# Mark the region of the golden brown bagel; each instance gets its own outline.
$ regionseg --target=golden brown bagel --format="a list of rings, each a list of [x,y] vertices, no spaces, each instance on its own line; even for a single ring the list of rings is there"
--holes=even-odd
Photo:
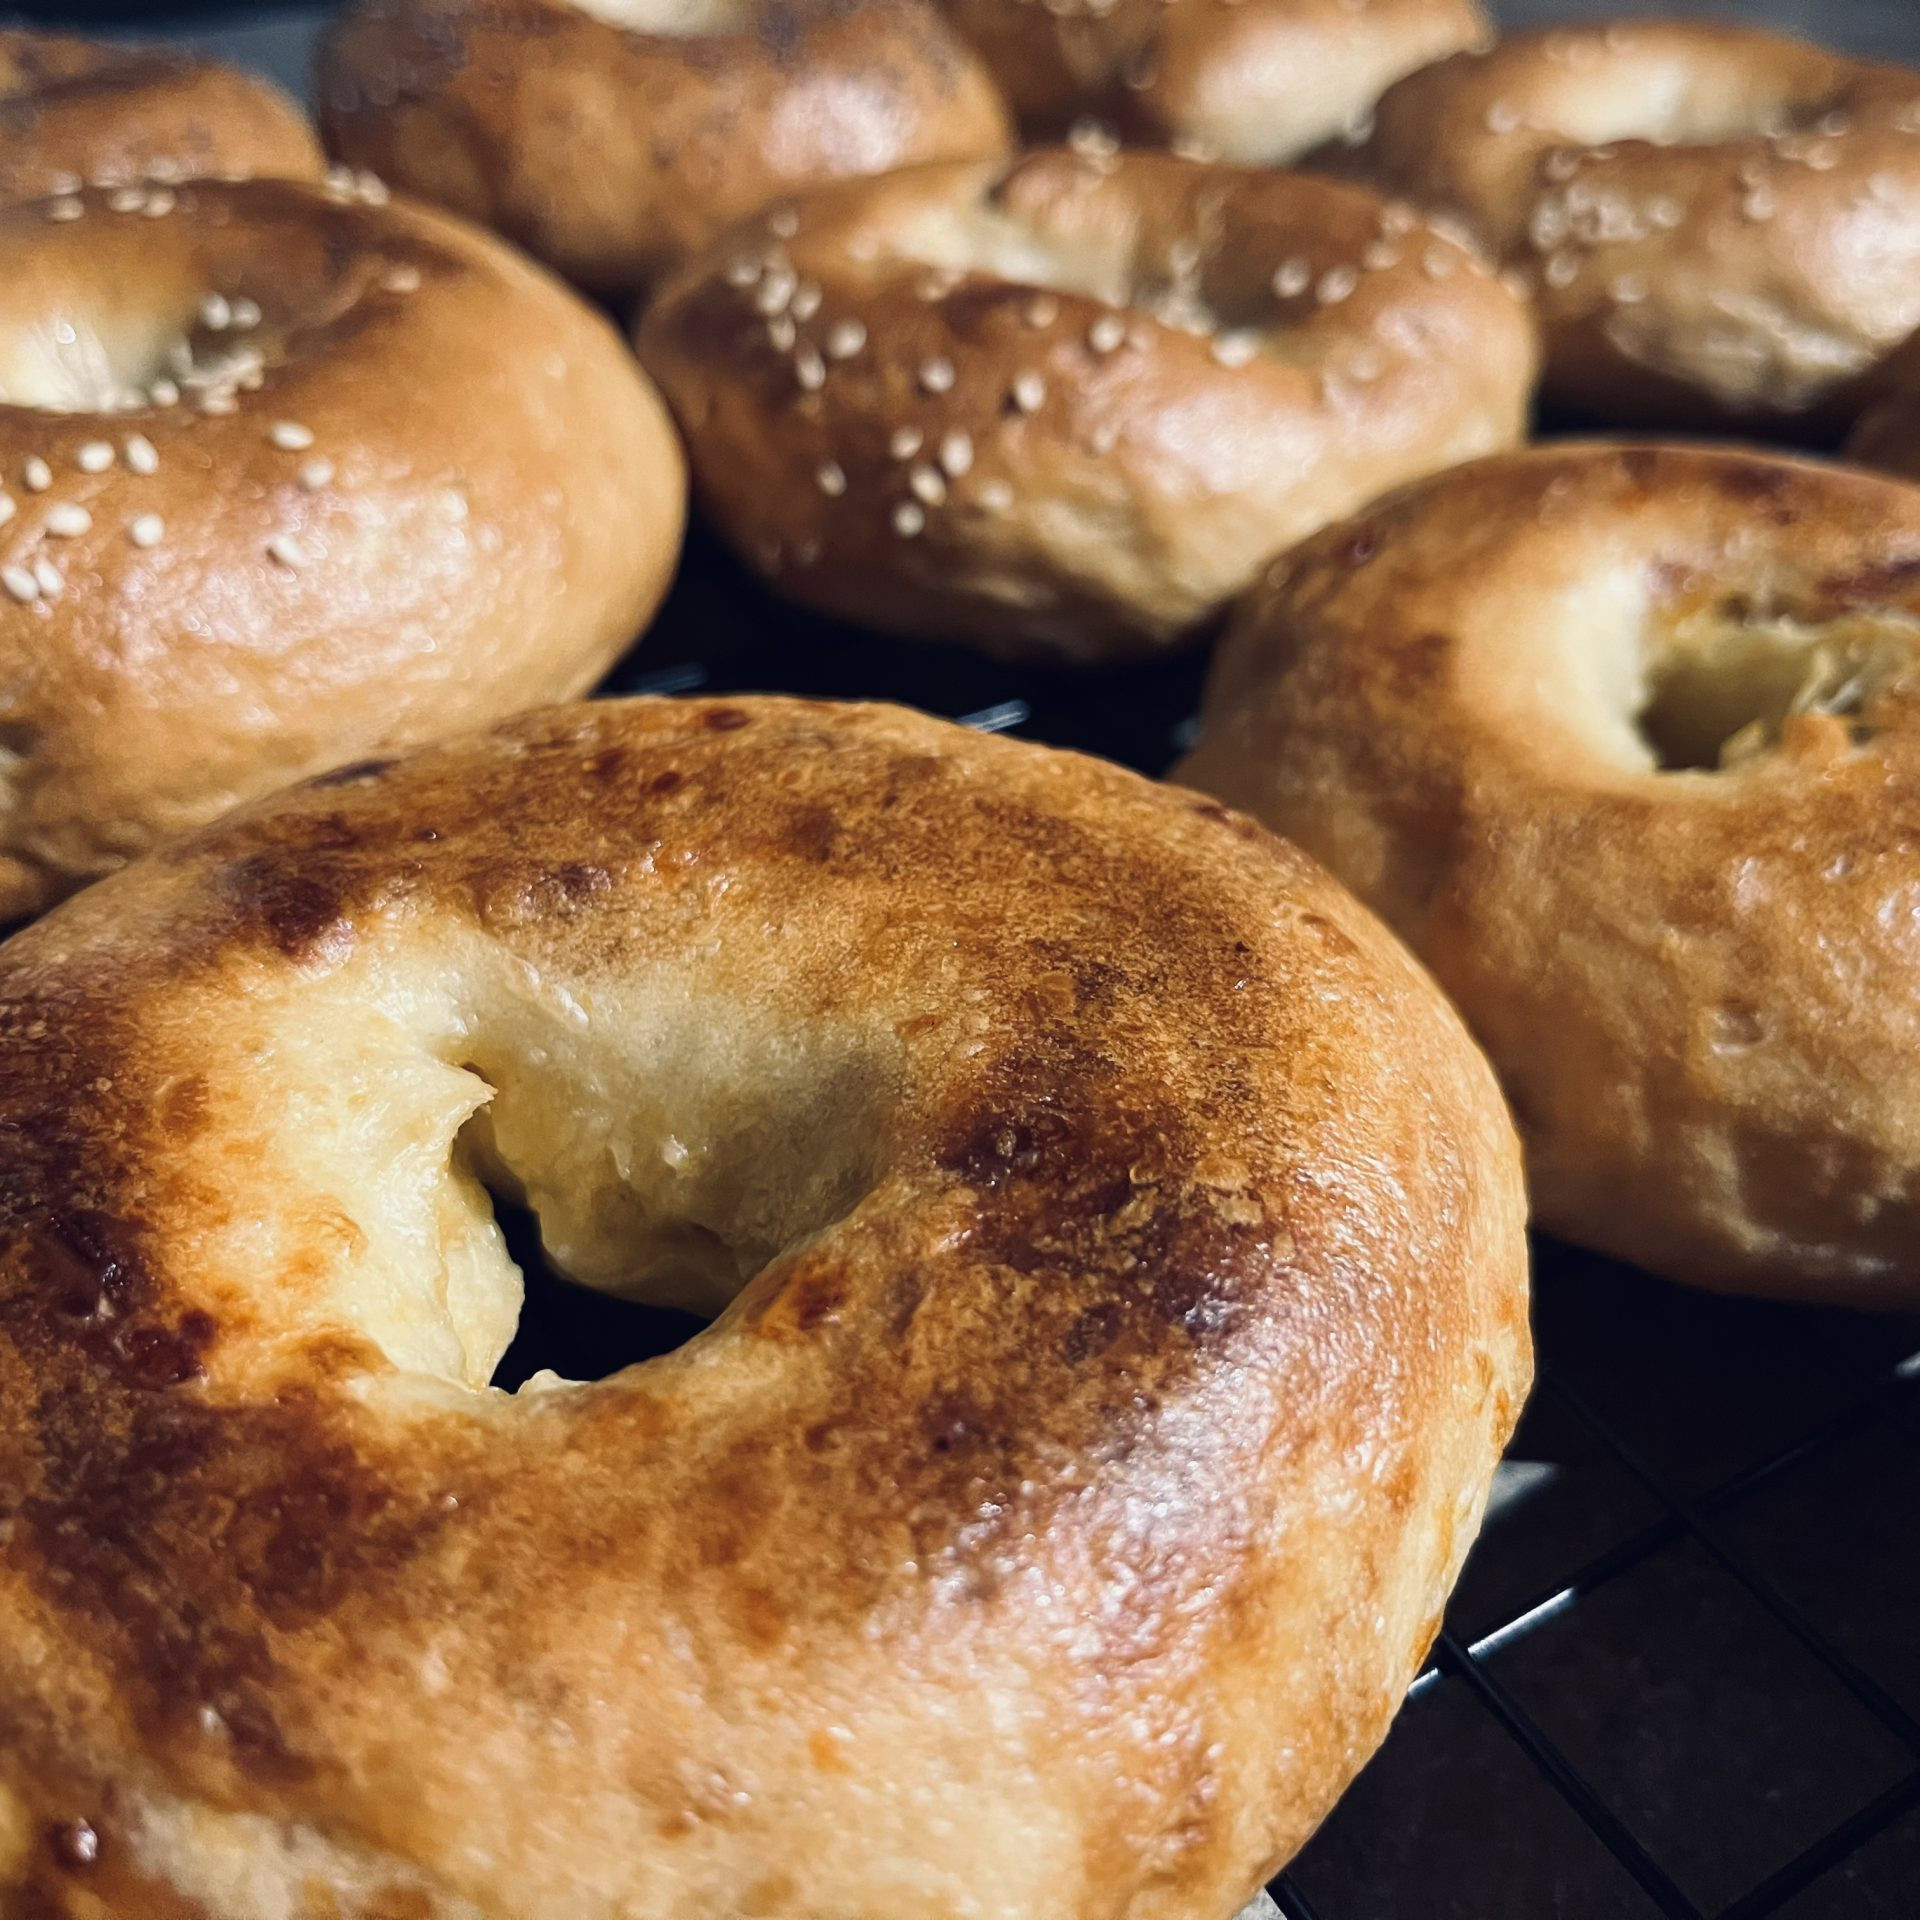
[[[641,628],[666,585],[682,528],[685,480],[665,411],[606,323],[497,242],[431,213],[301,184],[258,182],[121,189],[0,212],[0,760],[0,922],[35,910],[146,847],[253,795],[361,752],[474,724],[589,685]]]
[[[1920,71],[1852,61],[1794,38],[1726,24],[1639,22],[1519,34],[1480,54],[1461,54],[1400,82],[1379,101],[1372,137],[1356,150],[1329,152],[1328,163],[1460,220],[1535,288],[1546,337],[1548,395],[1626,425],[1763,419],[1831,431],[1856,411],[1885,355],[1920,324]]]
[[[164,183],[205,175],[313,178],[321,172],[322,156],[314,132],[296,105],[264,80],[221,65],[157,50],[122,48],[81,39],[17,29],[0,29],[0,203],[71,193],[88,182],[111,187],[149,179]]]
[[[975,57],[926,0],[415,0],[361,0],[335,29],[322,54],[319,98],[330,145],[349,161],[502,231],[579,282],[611,294],[641,287],[731,223],[793,188],[927,160],[977,158],[1004,152],[1011,135],[1004,104]]]
[[[1394,483],[1511,442],[1522,430],[1535,360],[1529,316],[1471,253],[1369,194],[1306,176],[1217,167],[1154,154],[1094,155],[1038,153],[1013,166],[934,166],[824,191],[731,236],[664,287],[638,334],[641,352],[679,416],[704,504],[733,543],[793,598],[901,633],[958,639],[996,651],[1092,660],[1149,652],[1189,638],[1282,547]]]
[[[1910,905],[1920,874],[1910,825],[1920,804],[1920,490],[1857,472],[1733,450],[1585,446],[1507,455],[1419,485],[1301,548],[1245,604],[1216,664],[1199,745],[1180,777],[1256,813],[1321,857],[1404,935],[1455,999],[1501,1071],[1527,1146],[1534,1208],[1547,1228],[1677,1278],[1723,1287],[1871,1304],[1920,1302],[1920,940]]]
[[[1110,767],[884,709],[760,701],[577,706],[288,793],[84,894],[0,950],[0,1825],[0,1879],[36,1915],[145,1920],[183,1899],[208,1920],[713,1920],[716,1915],[1047,1915],[1049,1920],[1222,1920],[1307,1833],[1380,1736],[1429,1639],[1529,1376],[1519,1156],[1487,1067],[1424,974],[1319,868],[1245,819]],[[489,1391],[521,1294],[475,1171],[537,1208],[547,1249],[580,1279],[721,1315],[684,1349],[592,1384]]]
[[[1281,163],[1362,122],[1384,88],[1411,70],[1482,40],[1491,30],[1478,0],[1165,0],[945,0],[946,11],[981,54],[1024,123],[1044,135],[1057,136],[1083,115],[1110,122],[1138,140],[1233,163]]]

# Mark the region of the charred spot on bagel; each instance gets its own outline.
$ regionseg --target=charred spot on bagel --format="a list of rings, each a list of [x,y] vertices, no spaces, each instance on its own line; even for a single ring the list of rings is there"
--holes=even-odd
[[[218,888],[234,917],[235,928],[254,931],[287,958],[328,964],[342,960],[355,942],[354,922],[339,887],[325,875],[288,873],[283,859],[266,853],[238,857],[218,870]]]

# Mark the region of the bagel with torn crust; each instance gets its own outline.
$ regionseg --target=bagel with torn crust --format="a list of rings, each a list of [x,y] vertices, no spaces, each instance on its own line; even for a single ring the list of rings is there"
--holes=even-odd
[[[496,241],[421,208],[386,203],[383,190],[255,181],[85,191],[71,197],[74,218],[49,220],[45,202],[0,213],[0,921],[17,918],[244,799],[360,754],[478,724],[590,685],[639,632],[665,588],[679,546],[685,479],[669,420],[617,335],[601,318]]]
[[[315,178],[323,165],[317,137],[296,104],[265,80],[223,65],[155,49],[133,49],[24,29],[0,29],[0,203],[74,194],[87,184],[110,188],[206,176]]]
[[[1460,1007],[1502,1076],[1526,1145],[1535,1214],[1547,1229],[1672,1277],[1715,1287],[1868,1306],[1920,1303],[1920,933],[1910,906],[1920,871],[1909,824],[1920,806],[1920,489],[1864,473],[1727,448],[1561,446],[1488,460],[1407,490],[1290,554],[1241,608],[1208,686],[1201,741],[1179,777],[1263,818],[1320,857],[1403,935]]]
[[[1015,163],[929,167],[825,190],[735,232],[667,284],[639,326],[639,351],[679,417],[703,505],[735,548],[791,598],[892,632],[961,641],[995,652],[1087,662],[1153,653],[1192,639],[1279,549],[1402,480],[1513,442],[1523,430],[1535,361],[1530,315],[1472,252],[1369,193],[1309,176],[1213,166],[1159,154],[1086,154],[1057,150]]]
[[[320,58],[320,110],[330,147],[347,161],[501,231],[578,282],[610,295],[640,290],[727,225],[783,194],[842,176],[875,174],[921,161],[980,158],[1004,152],[1011,136],[1005,105],[978,61],[927,0],[359,0],[332,30]]]
[[[308,784],[112,878],[0,947],[0,1903],[54,1917],[321,1920],[712,1920],[716,1914],[1021,1914],[1064,1920],[1225,1920],[1300,1842],[1378,1741],[1432,1634],[1529,1376],[1519,1155],[1488,1069],[1433,986],[1373,919],[1305,857],[1219,806],[1104,765],[884,708],[751,700],[593,703]],[[597,1381],[490,1389],[522,1295],[481,1181],[532,1206],[550,1258],[581,1282],[718,1316],[683,1348]]]
[[[1534,290],[1545,336],[1547,397],[1621,425],[1758,423],[1815,435],[1837,432],[1878,388],[1886,356],[1920,324],[1920,70],[1852,60],[1796,38],[1723,23],[1638,21],[1518,34],[1409,76],[1383,95],[1368,140],[1322,154],[1324,163],[1459,221]]]
[[[1406,73],[1490,37],[1492,29],[1478,0],[1160,0],[945,0],[946,11],[984,58],[1023,122],[1042,136],[1058,137],[1084,116],[1112,124],[1134,141],[1241,164],[1270,165],[1292,160],[1327,139],[1362,126],[1380,92]]]

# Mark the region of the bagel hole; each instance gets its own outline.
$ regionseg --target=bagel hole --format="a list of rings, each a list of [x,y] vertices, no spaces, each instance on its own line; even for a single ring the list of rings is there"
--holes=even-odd
[[[184,394],[234,388],[254,378],[269,365],[273,350],[261,335],[214,333],[197,324],[190,310],[174,316],[103,315],[64,309],[0,330],[0,402],[60,415],[125,413],[160,404],[154,396],[169,384]]]
[[[755,1034],[755,1022],[712,1016],[669,1025],[635,1020],[622,1048],[572,1027],[474,1050],[466,1068],[493,1096],[461,1125],[450,1152],[455,1178],[477,1183],[527,1288],[517,1323],[491,1376],[494,1385],[516,1387],[538,1373],[595,1379],[678,1346],[716,1316],[774,1259],[847,1217],[878,1178],[880,1077],[860,1051],[820,1037]]]
[[[1873,737],[1871,706],[1915,657],[1920,621],[1890,613],[1811,621],[1731,602],[1676,625],[1658,642],[1646,664],[1645,699],[1634,719],[1660,771],[1736,771],[1776,748],[1796,715],[1822,715],[1846,723],[1850,743],[1863,746]]]

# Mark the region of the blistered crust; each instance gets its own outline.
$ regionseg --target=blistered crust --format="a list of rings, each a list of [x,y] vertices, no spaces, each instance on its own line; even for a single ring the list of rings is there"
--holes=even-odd
[[[1371,918],[1300,855],[1224,809],[1107,768],[888,710],[752,700],[558,708],[479,739],[314,782],[92,889],[0,951],[0,1806],[26,1841],[0,1863],[33,1913],[270,1915],[702,1920],[732,1912],[1227,1916],[1300,1841],[1377,1740],[1428,1642],[1529,1375],[1517,1151],[1487,1070],[1434,990]],[[512,1321],[478,1332],[510,1270],[455,1260],[490,1234],[467,1155],[495,1155],[579,1268],[672,1225],[682,1252],[743,1251],[731,1307],[691,1346],[598,1384],[497,1394],[483,1384]],[[633,1210],[610,1236],[567,1210],[593,1182]]]
[[[1920,955],[1912,913],[1920,575],[1920,491],[1866,474],[1730,449],[1578,446],[1501,457],[1408,490],[1289,555],[1245,606],[1218,657],[1198,747],[1180,777],[1251,811],[1314,852],[1401,932],[1459,1006],[1501,1073],[1527,1147],[1534,1209],[1547,1228],[1678,1278],[1717,1286],[1865,1303],[1911,1302],[1920,1193],[1920,1091],[1906,1067],[1920,1038]]]

